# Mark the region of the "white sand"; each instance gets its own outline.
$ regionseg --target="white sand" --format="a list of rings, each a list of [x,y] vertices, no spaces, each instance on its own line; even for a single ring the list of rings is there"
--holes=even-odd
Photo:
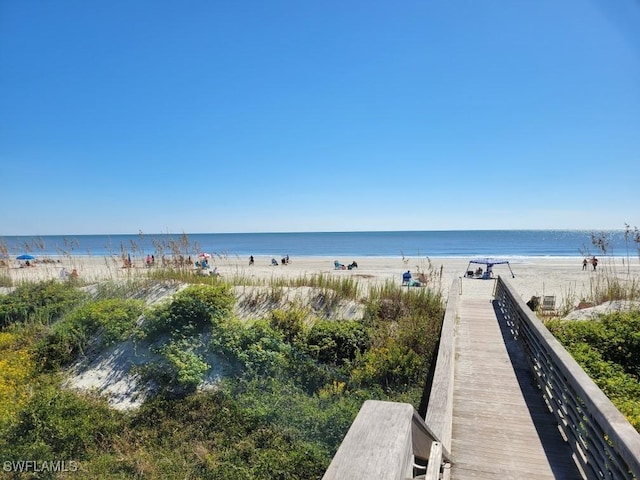
[[[255,257],[255,264],[249,267],[248,258],[230,257],[215,257],[209,260],[212,267],[216,267],[222,277],[231,281],[243,279],[266,283],[273,279],[288,279],[318,275],[340,278],[353,278],[363,287],[382,284],[388,281],[400,284],[403,271],[410,270],[415,278],[419,272],[427,273],[430,284],[447,295],[454,278],[463,277],[469,263],[468,259],[459,258],[385,257],[336,258],[345,265],[356,259],[359,268],[351,270],[335,270],[333,257],[307,257],[291,258],[290,263],[286,265],[271,266],[270,257]],[[629,260],[621,257],[601,259],[596,271],[589,265],[587,270],[582,271],[582,259],[575,257],[555,257],[551,258],[523,257],[509,261],[516,278],[512,278],[508,265],[494,265],[494,276],[500,275],[506,277],[526,301],[533,296],[556,295],[558,307],[567,304],[576,305],[581,300],[591,298],[594,287],[616,276],[622,280],[632,279],[638,282],[640,278],[640,263],[637,258]],[[60,271],[63,266],[70,272],[75,268],[85,281],[97,281],[103,279],[122,279],[148,274],[150,269],[146,267],[143,258],[133,258],[134,268],[122,268],[120,259],[116,257],[101,257],[75,256],[53,258],[54,263],[37,262],[33,267],[18,268],[15,263],[4,269],[15,281],[59,278]],[[488,282],[485,280],[463,278],[462,289],[473,289],[475,284]]]

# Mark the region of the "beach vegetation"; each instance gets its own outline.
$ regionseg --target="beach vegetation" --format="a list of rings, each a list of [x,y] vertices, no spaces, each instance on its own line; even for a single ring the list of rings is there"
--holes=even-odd
[[[235,300],[227,284],[220,283],[213,285],[207,285],[199,284],[190,286],[176,293],[171,300],[151,309],[145,313],[145,320],[142,326],[142,333],[144,337],[152,340],[162,335],[184,335],[200,331],[214,322],[229,314]]]
[[[11,292],[5,295],[0,295],[0,328],[16,323],[36,322],[42,324],[49,324],[56,320],[65,312],[87,299],[88,295],[74,285],[66,282],[61,283],[53,280],[34,283],[28,282],[20,284]]]
[[[640,311],[634,311],[609,313],[589,321],[579,321],[555,319],[545,323],[549,329],[605,394],[640,433],[640,334]]]
[[[3,330],[0,334],[0,429],[1,431],[20,409],[28,399],[30,390],[29,386],[35,372],[34,360],[27,343],[18,334]]]
[[[105,299],[88,302],[65,315],[48,329],[36,346],[36,350],[40,365],[46,368],[53,368],[68,365],[79,357],[84,355],[90,346],[99,349],[126,340],[135,330],[137,321],[143,310],[143,304],[141,300],[117,299]]]
[[[567,315],[573,310],[576,304],[586,306],[593,306],[617,300],[632,301],[640,301],[640,279],[633,274],[631,267],[633,249],[637,254],[640,261],[640,230],[625,223],[624,236],[624,254],[622,258],[623,272],[619,272],[619,264],[620,256],[616,257],[621,252],[613,252],[612,232],[594,232],[590,233],[591,243],[600,258],[597,264],[597,268],[593,268],[594,275],[590,276],[587,291],[579,297],[571,290],[565,294],[562,307],[557,313],[561,315]],[[596,258],[588,247],[583,247],[580,251],[585,258],[585,262],[589,262],[589,257]]]
[[[202,382],[210,366],[204,359],[202,355],[197,352],[197,349],[200,345],[198,341],[194,342],[192,338],[183,337],[181,338],[174,338],[157,349],[158,352],[166,359],[165,366],[162,370],[163,383],[165,388],[174,392],[178,392],[182,395],[186,392],[194,391],[198,385]]]
[[[344,320],[339,322],[328,320],[318,320],[306,332],[300,343],[303,349],[318,361],[328,365],[337,366],[348,364],[355,361],[358,355],[366,351],[370,344],[370,332],[362,322]]]
[[[0,334],[0,348],[7,374],[0,377],[0,412],[6,428],[0,429],[0,449],[10,459],[36,459],[65,458],[77,460],[82,467],[74,476],[89,478],[321,478],[363,402],[370,398],[419,404],[444,313],[441,295],[426,288],[408,290],[387,285],[357,300],[365,305],[364,319],[332,319],[316,316],[294,300],[285,308],[273,308],[274,297],[281,298],[291,285],[311,286],[309,278],[285,285],[266,286],[267,293],[256,300],[256,317],[240,320],[233,315],[235,296],[229,282],[203,276],[185,286],[165,276],[161,280],[141,279],[82,289],[64,282],[15,289],[17,296],[2,301],[9,320]],[[136,349],[148,348],[152,355],[134,371],[156,388],[138,410],[127,412],[111,409],[106,398],[69,389],[65,385],[66,367],[80,358],[125,341]],[[329,298],[354,298],[354,284],[325,280],[313,284],[319,295]],[[154,285],[171,286],[172,297],[152,306],[144,306],[145,296],[155,293]],[[47,312],[46,322],[32,322],[27,319],[43,317],[17,301],[28,299]],[[225,373],[213,386],[206,383],[214,369]],[[342,293],[332,294],[330,286],[343,285]]]
[[[12,287],[13,285],[13,281],[10,275],[2,271],[0,271],[0,287]],[[2,261],[1,259],[0,262]]]
[[[54,377],[44,376],[33,385],[31,394],[21,407],[16,417],[0,435],[0,448],[4,459],[30,459],[42,461],[54,459],[66,459],[76,461],[80,463],[108,448],[110,443],[119,435],[121,422],[118,413],[109,408],[106,400],[90,394],[83,394],[59,388],[59,381]],[[52,472],[42,472],[46,476],[40,478],[55,478]]]

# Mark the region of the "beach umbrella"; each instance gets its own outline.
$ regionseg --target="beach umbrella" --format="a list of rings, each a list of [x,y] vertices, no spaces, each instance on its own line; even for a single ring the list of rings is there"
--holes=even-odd
[[[36,258],[32,255],[28,254],[23,254],[18,256],[17,255],[17,260],[33,260]]]
[[[201,258],[211,258],[211,254],[207,253],[200,253],[199,256]]]

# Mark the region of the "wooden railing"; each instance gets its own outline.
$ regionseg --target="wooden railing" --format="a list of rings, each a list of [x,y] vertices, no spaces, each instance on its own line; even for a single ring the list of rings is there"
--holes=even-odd
[[[377,479],[400,480],[410,479],[423,474],[431,467],[433,471],[436,465],[438,471],[425,478],[437,479],[440,471],[441,445],[435,439],[422,419],[410,404],[384,401],[366,400],[361,408],[323,477],[323,480],[366,480]]]
[[[454,279],[448,295],[447,306],[442,326],[437,358],[425,416],[425,422],[436,437],[442,443],[443,455],[445,459],[450,459],[452,432],[454,373],[455,347],[455,327],[459,311],[460,279]]]
[[[547,405],[555,416],[561,430],[574,452],[574,458],[588,479],[640,479],[640,436],[630,424],[521,299],[506,279],[498,277],[496,288],[496,301],[503,316],[516,339],[521,343],[529,360],[532,371]]]

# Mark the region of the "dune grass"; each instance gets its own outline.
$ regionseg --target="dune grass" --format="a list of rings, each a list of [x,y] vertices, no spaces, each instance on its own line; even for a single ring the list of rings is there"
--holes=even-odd
[[[96,284],[53,281],[16,290],[9,296],[0,296],[0,311],[6,312],[0,347],[10,367],[0,379],[0,400],[5,402],[0,448],[10,459],[36,459],[65,458],[76,461],[80,467],[72,478],[273,478],[320,478],[363,401],[372,398],[419,403],[431,356],[426,348],[436,343],[444,307],[438,294],[426,289],[404,289],[390,284],[363,294],[355,280],[315,276],[263,284],[264,296],[255,298],[256,305],[279,300],[288,288],[310,287],[331,301],[342,299],[367,304],[366,320],[330,320],[318,318],[306,323],[301,309],[272,310],[269,316],[239,323],[231,314],[228,279],[198,276],[175,268],[155,268]],[[144,293],[165,282],[193,284],[169,302],[143,308],[152,325],[165,328],[157,337],[167,344],[157,350],[167,364],[159,369],[146,369],[152,380],[173,387],[161,389],[136,412],[124,413],[110,409],[103,397],[62,389],[63,367],[86,354],[89,331],[121,340],[126,334],[147,342],[148,336],[135,334],[134,316],[121,308],[133,306],[127,299],[144,297]],[[229,364],[228,375],[214,389],[196,388],[205,376],[213,352]],[[127,322],[111,325],[108,312],[117,308],[122,311]],[[223,300],[226,307],[211,315],[209,306]],[[41,359],[43,353],[61,360],[44,363],[26,358]],[[6,398],[17,395],[21,399],[9,408]],[[239,285],[256,286],[251,279],[243,278]],[[53,305],[36,301],[40,297],[54,300]],[[26,307],[43,303],[36,311]],[[175,385],[190,386],[178,390]]]

